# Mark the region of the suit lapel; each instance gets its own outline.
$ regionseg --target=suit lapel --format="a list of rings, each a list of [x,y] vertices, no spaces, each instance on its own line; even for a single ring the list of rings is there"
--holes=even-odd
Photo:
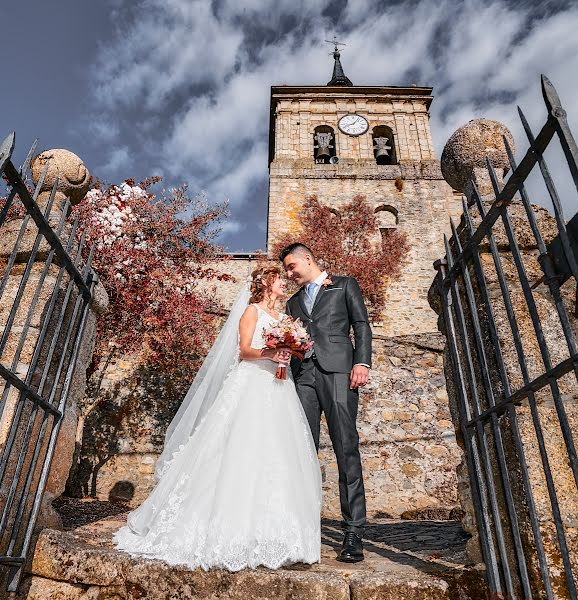
[[[307,316],[311,316],[308,310],[307,309],[304,299],[305,290],[305,286],[304,286],[299,290],[298,295],[298,300],[303,311]]]

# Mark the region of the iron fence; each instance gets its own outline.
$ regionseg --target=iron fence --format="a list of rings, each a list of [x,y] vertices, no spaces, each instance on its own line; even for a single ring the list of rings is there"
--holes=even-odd
[[[58,178],[54,181],[43,211],[37,201],[48,172],[48,164],[33,189],[27,185],[27,175],[35,144],[31,149],[21,169],[17,170],[11,161],[16,137],[13,132],[0,145],[0,172],[7,185],[7,193],[0,210],[0,239],[2,243],[0,266],[3,270],[0,283],[0,564],[3,568],[7,591],[13,595],[17,591],[28,557],[59,433],[65,412],[97,277],[91,267],[93,249],[86,248],[84,235],[77,241],[78,219],[71,224],[66,220],[71,206],[68,199],[61,205],[57,194]],[[86,251],[88,258],[84,262],[82,256]]]
[[[575,330],[578,313],[578,251],[578,238],[573,237],[578,215],[566,223],[559,197],[543,154],[556,133],[578,190],[578,151],[557,93],[550,81],[542,76],[542,91],[549,117],[535,138],[521,110],[519,112],[530,146],[518,165],[504,137],[512,173],[502,186],[490,159],[487,168],[493,190],[492,202],[482,198],[473,180],[470,184],[469,200],[463,200],[463,215],[459,228],[451,222],[452,236],[444,239],[446,256],[434,264],[438,271],[437,282],[451,368],[451,378],[458,404],[459,428],[464,448],[476,521],[489,589],[496,598],[557,597],[563,587],[565,596],[576,600],[576,543],[567,511],[561,507],[561,493],[568,508],[568,488],[576,495],[578,480],[578,462],[573,434],[577,421],[567,415],[571,394],[563,394],[560,387],[575,389],[578,382],[578,355]],[[552,202],[555,224],[549,231],[550,242],[544,237],[523,183],[537,164]],[[564,456],[554,455],[552,449],[553,427],[560,432]],[[532,258],[520,246],[520,231],[524,228],[533,244]],[[539,267],[541,278],[527,272],[532,259]],[[551,333],[554,322],[559,347],[553,354]],[[546,314],[535,296],[539,292],[551,308]],[[536,351],[529,365],[529,334]],[[527,316],[528,330],[520,331],[520,320]],[[544,524],[547,519],[554,524],[551,537]],[[540,507],[536,499],[541,490]],[[536,359],[541,370],[536,373]]]

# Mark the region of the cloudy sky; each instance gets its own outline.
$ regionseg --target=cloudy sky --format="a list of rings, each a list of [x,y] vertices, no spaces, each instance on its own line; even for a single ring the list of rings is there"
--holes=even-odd
[[[578,5],[574,2],[540,0],[513,2],[500,1],[270,0],[18,0],[1,0],[4,62],[1,108],[2,137],[14,129],[17,134],[17,158],[23,156],[34,137],[40,138],[40,148],[66,147],[83,158],[93,175],[110,182],[162,174],[166,186],[188,182],[191,192],[204,190],[216,203],[228,198],[231,213],[220,241],[232,251],[251,251],[266,246],[268,108],[271,85],[325,85],[332,72],[331,47],[323,41],[336,35],[347,44],[342,56],[343,69],[355,85],[406,85],[433,86],[435,98],[431,108],[431,125],[438,156],[451,132],[474,117],[498,118],[513,131],[520,157],[526,146],[515,108],[519,103],[536,130],[546,118],[538,75],[545,72],[554,83],[568,112],[572,128],[578,135]],[[564,205],[570,217],[578,208],[578,201],[559,153],[551,152],[552,169],[559,179]],[[533,183],[534,201],[543,202],[541,188]]]

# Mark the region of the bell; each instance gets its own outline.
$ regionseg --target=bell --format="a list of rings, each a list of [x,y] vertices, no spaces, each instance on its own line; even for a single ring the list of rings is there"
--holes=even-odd
[[[327,146],[318,146],[316,154],[316,159],[328,159],[331,157],[331,153],[329,147]]]
[[[328,159],[331,157],[331,153],[330,148],[332,148],[331,143],[332,133],[323,133],[319,132],[314,136],[317,142],[315,158],[319,160],[320,159]]]
[[[389,146],[389,138],[385,137],[374,138],[374,143],[375,157],[378,163],[390,159],[389,151],[391,150],[391,146]]]

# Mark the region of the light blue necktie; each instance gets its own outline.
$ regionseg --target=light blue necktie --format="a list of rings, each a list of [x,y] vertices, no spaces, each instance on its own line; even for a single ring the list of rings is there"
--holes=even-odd
[[[310,314],[313,306],[315,294],[315,290],[318,284],[314,283],[310,283],[306,285],[306,305],[307,309]]]
[[[305,303],[307,309],[310,315],[312,310],[315,295],[315,291],[317,287],[317,283],[311,283],[306,285],[306,296]],[[313,354],[313,348],[312,350],[307,351],[304,358],[310,358]]]

